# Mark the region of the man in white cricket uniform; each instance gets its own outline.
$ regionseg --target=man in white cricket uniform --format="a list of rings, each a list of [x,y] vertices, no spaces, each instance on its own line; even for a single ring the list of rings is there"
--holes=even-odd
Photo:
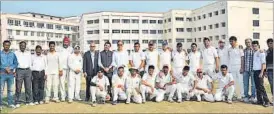
[[[142,78],[141,93],[142,91],[142,102],[144,103],[146,102],[146,98],[147,98],[146,94],[149,94],[149,98],[150,100],[157,96],[157,91],[155,87],[155,85],[156,75],[157,75],[154,70],[155,68],[155,67],[151,65],[150,67],[149,65],[148,72],[147,74],[146,72]]]
[[[212,102],[216,101],[215,100],[212,93],[214,88],[212,79],[207,75],[203,75],[203,73],[201,69],[197,69],[197,76],[195,82],[194,80],[194,84],[195,88],[194,93],[197,98],[198,103],[199,102],[202,100],[202,96],[206,101]],[[211,86],[209,87],[208,83],[210,83]]]
[[[244,65],[243,64],[243,60],[244,54],[242,48],[241,50],[237,44],[237,38],[235,36],[231,36],[229,40],[231,45],[232,46],[228,49],[229,65],[229,70],[233,77],[236,83],[235,82],[236,87],[236,91],[235,91],[238,98],[241,102],[243,100],[245,96],[244,95],[243,77],[243,69]]]
[[[186,94],[186,100],[190,100],[190,98],[194,96],[193,90],[195,89],[194,83],[195,77],[190,73],[189,72],[190,68],[189,66],[185,66],[183,69],[181,74],[177,76],[175,76],[177,84],[176,85],[176,86],[178,101],[176,102],[181,103],[182,101],[182,94]]]
[[[59,80],[59,76],[62,76],[63,74],[63,66],[61,65],[60,58],[61,60],[59,53],[58,54],[55,50],[55,42],[51,41],[50,43],[49,41],[49,46],[50,50],[48,54],[46,56],[47,62],[47,66],[45,71],[46,79],[46,92],[45,103],[49,103],[49,101],[51,94],[53,88],[53,101],[58,102],[56,103],[60,102],[59,98],[58,97],[58,92]]]
[[[168,65],[168,67],[171,68],[171,53],[169,49],[168,48],[168,42],[167,41],[163,41],[162,44],[162,49],[159,53],[159,69],[163,68],[163,65]],[[168,69],[170,70],[172,69]]]
[[[81,100],[80,95],[81,82],[81,78],[83,63],[83,59],[80,53],[80,46],[78,46],[76,45],[74,49],[74,54],[71,54],[68,58],[68,66],[70,70],[69,72],[68,83],[68,102],[71,103],[73,99],[77,100]]]
[[[228,69],[226,65],[221,65],[221,73],[219,73],[218,77],[217,75],[218,85],[219,87],[217,89],[215,95],[215,100],[218,101],[225,101],[225,97],[227,97],[227,103],[231,104],[232,102],[232,98],[235,90],[234,85],[234,80],[232,74],[228,73]]]
[[[220,65],[219,63],[220,67],[222,65],[227,65],[228,67],[228,47],[225,46],[225,41],[221,39],[220,41],[219,39],[219,49],[218,47],[217,52],[219,57]]]
[[[146,62],[145,67],[145,71],[148,72],[148,66],[153,65],[155,68],[155,72],[158,72],[159,71],[158,66],[158,52],[159,51],[155,50],[153,41],[150,41],[148,45],[149,49],[148,47],[148,50],[145,51],[145,64]]]
[[[68,57],[73,53],[73,49],[70,45],[70,41],[68,37],[65,37],[63,40],[63,47],[58,50],[58,52],[60,55],[60,62],[63,68],[63,75],[59,77],[59,88],[61,96],[61,102],[64,102],[66,97],[65,82],[66,81],[68,80],[69,71],[68,64]]]
[[[202,51],[203,67],[203,72],[204,72],[213,79],[217,78],[216,77],[215,74],[219,72],[219,63],[217,51],[215,48],[216,47],[211,46],[210,41],[210,39],[208,38],[204,38],[203,42],[204,42],[205,47]]]
[[[114,74],[117,74],[118,68],[119,66],[123,66],[125,70],[126,75],[128,75],[128,70],[129,56],[128,52],[125,50],[123,50],[123,46],[124,44],[122,40],[119,40],[117,43],[118,50],[113,53],[113,56],[112,65],[114,68]]]
[[[156,87],[158,95],[156,97],[156,102],[160,102],[164,100],[166,94],[167,96],[168,94],[168,100],[169,102],[173,102],[173,97],[175,93],[176,89],[176,85],[175,82],[176,84],[174,77],[172,73],[169,73],[169,68],[168,66],[170,65],[164,65],[163,68],[163,70],[159,72],[159,73],[156,78]]]
[[[117,104],[117,100],[126,100],[127,98],[125,86],[126,84],[127,75],[125,75],[124,71],[124,67],[120,66],[118,69],[118,73],[116,75],[115,73],[113,77],[112,78],[112,85],[113,97],[112,101],[113,99],[112,105],[116,105]]]
[[[172,53],[173,70],[174,75],[180,75],[182,72],[182,70],[186,64],[186,60],[188,60],[187,53],[186,51],[182,49],[182,43],[177,43],[177,50],[174,50]]]
[[[99,70],[96,76],[95,75],[91,81],[91,88],[92,102],[92,106],[95,107],[96,105],[96,100],[102,102],[104,105],[106,98],[110,97],[107,95],[108,89],[107,91],[109,84],[110,86],[109,82],[108,77],[107,77],[103,74],[103,70]]]
[[[140,49],[140,43],[138,42],[137,41],[134,45],[134,50],[135,51],[131,52],[129,59],[129,62],[131,67],[134,67],[138,68],[139,71],[141,76],[143,76],[144,68],[145,55],[143,51],[141,50]]]
[[[131,72],[130,76],[127,77],[126,82],[126,91],[127,97],[126,104],[129,104],[132,98],[133,102],[134,102],[138,104],[142,103],[142,99],[140,87],[141,83],[141,77],[140,77],[138,73],[137,75],[138,70],[137,68],[131,68]]]
[[[196,77],[196,73],[197,69],[201,68],[202,67],[201,62],[202,64],[201,53],[201,52],[197,50],[197,45],[196,43],[192,43],[191,46],[191,51],[188,55],[188,56],[190,71],[194,77],[195,75]]]

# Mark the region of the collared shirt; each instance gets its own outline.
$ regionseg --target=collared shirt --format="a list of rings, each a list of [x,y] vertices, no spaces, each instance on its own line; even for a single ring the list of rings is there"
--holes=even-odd
[[[163,65],[167,64],[167,66],[168,64],[170,69],[171,63],[171,52],[167,49],[166,51],[162,50],[159,52],[159,60],[160,58],[159,63],[159,69],[163,68]]]
[[[214,65],[215,61],[216,63],[215,58],[218,57],[217,50],[212,46],[211,46],[207,48],[204,48],[203,52],[202,50],[202,55],[204,67],[206,65]]]
[[[81,55],[80,54],[76,55],[77,54],[71,54],[68,58],[68,64],[69,68],[73,71],[79,70],[82,71],[83,63],[83,59]]]
[[[218,84],[219,88],[218,86],[219,89],[223,88],[232,81],[234,81],[233,77],[231,73],[227,73],[226,76],[223,76],[222,73],[219,73],[217,78],[218,82]]]
[[[129,57],[128,52],[126,51],[115,51],[113,55],[113,57],[112,64],[113,62],[112,66],[116,67],[123,66],[128,67]]]
[[[188,60],[188,58],[185,51],[178,52],[177,50],[172,52],[173,67],[178,68],[183,68],[185,65],[186,60]]]
[[[97,77],[99,76],[97,75],[93,77],[91,81],[92,82],[99,85],[103,87],[103,91],[106,91],[107,87],[107,86],[111,85],[109,83],[109,81],[107,77],[103,75],[103,77],[101,78]]]
[[[126,79],[126,86],[127,90],[129,87],[130,89],[139,88],[141,83],[141,77],[138,75],[134,77],[130,76]]]
[[[197,51],[195,52],[190,52],[188,56],[189,61],[190,71],[195,71],[196,73],[196,71],[200,66],[201,68],[200,64],[201,56],[201,52]]]
[[[244,71],[250,71],[254,70],[252,69],[253,65],[253,57],[254,51],[251,49],[246,49],[248,48],[244,49]]]
[[[266,58],[265,53],[261,52],[258,50],[254,52],[253,61],[253,70],[261,70],[262,66],[262,64],[265,64],[266,62],[265,56]]]
[[[219,59],[220,63],[220,67],[222,65],[227,65],[228,67],[228,48],[227,47],[223,47],[223,49],[218,48],[217,50],[218,54],[220,61]]]
[[[155,68],[159,67],[158,66],[158,51],[154,50],[154,51],[147,50],[145,53],[146,66],[153,65],[154,65]]]
[[[62,65],[63,69],[68,69],[68,58],[72,53],[73,55],[73,48],[69,46],[69,47],[66,48],[62,47],[60,49],[58,53],[60,54],[60,59],[61,57],[60,61],[61,65]]]
[[[94,67],[94,63],[95,53],[91,51],[90,51],[92,62],[93,67]]]
[[[38,56],[37,54],[36,54],[32,56],[31,59],[31,70],[34,71],[42,71],[46,69],[47,63],[46,56],[42,55],[42,54]]]
[[[203,75],[202,79],[197,76],[196,78],[197,82],[197,87],[202,88],[208,88],[208,83],[211,83],[212,81],[212,79],[207,75]]]
[[[143,53],[140,49],[138,52],[133,51],[130,55],[129,60],[132,60],[134,65],[133,67],[139,68],[139,67],[141,64],[142,60],[145,60],[145,56],[144,51]],[[139,69],[142,70],[144,69]]]
[[[154,89],[155,85],[156,77],[156,73],[153,73],[151,76],[149,73],[145,73],[142,78],[142,80],[146,81],[146,82],[152,86]]]
[[[164,87],[164,85],[172,81],[172,78],[169,73],[168,74],[163,76],[157,75],[156,80],[157,84],[158,82],[160,87]]]
[[[15,54],[17,58],[19,65],[18,63],[18,68],[30,68],[31,66],[31,53],[27,51],[21,52],[23,51],[16,51]]]
[[[234,48],[232,47],[230,47],[228,51],[229,61],[230,66],[227,68],[231,68],[235,65],[241,65],[241,57],[245,56],[244,55],[243,50],[238,47],[240,46],[238,46]]]
[[[112,78],[112,85],[113,87],[117,87],[117,85],[123,85],[125,87],[127,76],[127,74],[126,76],[124,72],[124,75],[120,77],[119,78],[118,74],[114,74]]]
[[[50,53],[52,52],[49,52],[46,57],[47,57],[47,61],[46,74],[59,74],[59,70],[62,70],[63,68],[60,62],[60,58],[61,59],[59,55],[60,54],[56,52]]]
[[[0,51],[1,58],[0,59],[1,59],[0,64],[0,72],[5,72],[5,70],[8,66],[11,70],[12,71],[13,71],[17,68],[18,64],[17,58],[15,54],[14,53],[10,51],[6,53],[5,51]]]
[[[193,85],[193,83],[195,79],[196,78],[192,75],[190,74],[192,73],[188,73],[185,77],[183,74],[179,74],[181,75],[175,77],[176,79],[176,81],[177,83],[182,85],[182,87],[189,87],[192,83]]]

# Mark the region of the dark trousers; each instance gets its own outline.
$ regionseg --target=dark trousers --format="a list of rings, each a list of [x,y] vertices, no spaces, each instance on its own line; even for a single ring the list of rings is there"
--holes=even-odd
[[[32,81],[31,70],[29,69],[22,69],[18,68],[16,71],[16,85],[15,83],[16,87],[15,100],[16,103],[14,104],[19,104],[20,102],[20,98],[22,86],[23,82],[24,82],[25,91],[26,103],[28,103],[32,102]]]
[[[91,96],[90,85],[91,87],[91,81],[93,77],[94,76],[87,76],[86,79],[86,96],[85,100],[88,101],[89,101],[89,100]]]
[[[273,70],[268,70],[270,71],[267,71],[268,80],[270,85],[272,96],[273,94]]]
[[[33,78],[32,82],[32,86],[33,98],[34,102],[38,102],[43,101],[44,96],[44,92],[45,76],[45,72],[44,70],[42,71],[32,71],[32,76]]]
[[[257,100],[258,100],[257,102],[261,104],[266,103],[270,102],[269,101],[267,94],[265,90],[264,86],[263,82],[264,84],[264,79],[259,77],[261,70],[255,70],[254,73],[254,79],[256,88]]]
[[[109,82],[110,86],[108,86],[108,94],[110,95],[111,99],[110,98],[111,102],[113,97],[111,90],[112,84],[112,80],[113,72],[109,72],[109,73],[104,72],[104,75],[108,77]]]

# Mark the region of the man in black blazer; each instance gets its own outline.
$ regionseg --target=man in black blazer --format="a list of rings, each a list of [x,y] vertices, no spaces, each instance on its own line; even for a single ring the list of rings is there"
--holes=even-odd
[[[95,50],[96,47],[94,42],[91,42],[90,45],[90,50],[86,52],[85,53],[83,59],[83,68],[84,76],[86,80],[86,96],[85,101],[89,101],[90,97],[90,86],[91,86],[90,84],[91,80],[97,73],[99,69],[98,61],[99,53],[100,52],[96,51]]]

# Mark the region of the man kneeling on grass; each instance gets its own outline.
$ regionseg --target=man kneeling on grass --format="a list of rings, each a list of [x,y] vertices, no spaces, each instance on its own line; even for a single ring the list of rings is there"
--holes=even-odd
[[[132,101],[138,104],[142,103],[141,90],[140,92],[141,77],[137,74],[138,70],[137,68],[131,68],[131,74],[126,80],[126,91],[127,97],[126,104],[129,104],[131,99],[134,100]]]
[[[225,101],[227,96],[227,101],[230,105],[232,102],[232,98],[235,90],[234,85],[234,80],[232,74],[228,73],[227,70],[227,66],[225,65],[221,65],[221,75],[220,73],[217,77],[218,83],[219,88],[216,90],[215,99],[217,101]]]
[[[116,105],[117,104],[117,100],[126,100],[127,98],[126,94],[125,85],[127,77],[127,76],[124,72],[124,67],[122,66],[121,65],[118,69],[118,73],[113,76],[112,79],[112,85],[113,97],[112,101],[113,99],[112,105]]]
[[[157,92],[155,86],[156,74],[154,70],[156,68],[152,65],[151,64],[148,68],[148,73],[145,73],[143,77],[142,78],[141,93],[142,91],[142,102],[145,103],[146,101],[146,99],[149,95],[149,100],[150,100],[157,96]],[[148,96],[145,95],[148,94]]]

